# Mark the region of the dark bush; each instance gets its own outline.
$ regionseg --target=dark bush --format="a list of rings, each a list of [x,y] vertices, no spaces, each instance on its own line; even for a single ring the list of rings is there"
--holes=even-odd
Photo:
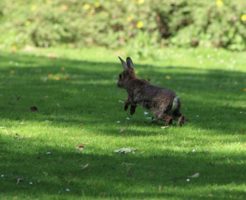
[[[245,0],[230,1],[223,0],[205,1],[189,0],[191,1],[179,0],[176,1],[172,0],[134,0],[128,1],[118,0],[114,1],[98,0],[91,1],[73,0],[30,0],[26,1],[2,0],[2,5],[0,8],[0,30],[3,34],[0,37],[0,42],[7,46],[12,45],[19,47],[29,44],[41,47],[47,47],[61,45],[69,45],[73,47],[91,46],[92,45],[116,48],[122,46],[135,44],[137,47],[152,46],[169,46],[171,45],[183,47],[209,46],[234,50],[246,50],[246,13],[242,12],[246,5]]]

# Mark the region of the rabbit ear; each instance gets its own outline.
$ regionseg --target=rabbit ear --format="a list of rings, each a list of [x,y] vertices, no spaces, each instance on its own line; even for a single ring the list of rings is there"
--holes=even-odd
[[[122,58],[118,56],[118,57],[120,60],[124,69],[127,70],[128,68],[127,64]]]
[[[128,67],[133,69],[134,67],[132,60],[130,57],[126,57],[128,58],[126,59],[127,65]]]

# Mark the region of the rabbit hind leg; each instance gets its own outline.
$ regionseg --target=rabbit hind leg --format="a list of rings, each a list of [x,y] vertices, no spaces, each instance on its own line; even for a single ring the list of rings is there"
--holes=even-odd
[[[130,114],[133,115],[135,112],[137,105],[135,104],[131,104],[130,110]]]
[[[163,117],[163,119],[166,125],[171,125],[173,122],[173,117],[167,114],[164,114]]]
[[[157,121],[161,121],[163,122],[164,120],[165,125],[171,125],[173,121],[173,117],[169,114],[166,114],[168,113],[161,111],[163,110],[157,109],[152,109],[152,113],[153,113]]]
[[[185,118],[179,110],[180,109],[176,110],[173,112],[173,116],[176,120],[177,118],[177,123],[180,127],[181,126],[185,123]]]
[[[157,116],[157,119],[164,121],[165,125],[171,125],[173,122],[173,117],[170,115],[164,112],[165,113],[159,113],[155,116]]]

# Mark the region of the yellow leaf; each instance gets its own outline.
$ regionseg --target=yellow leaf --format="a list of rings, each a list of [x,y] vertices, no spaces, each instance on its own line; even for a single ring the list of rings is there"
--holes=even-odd
[[[139,4],[143,4],[144,2],[144,0],[138,0],[137,3]]]
[[[84,10],[89,10],[91,6],[89,5],[91,4],[85,4],[83,7]]]
[[[60,76],[56,76],[55,75],[54,80],[61,80],[61,77]]]
[[[219,6],[219,8],[223,6],[224,4],[223,0],[216,0],[216,4],[218,8]]]
[[[33,11],[33,12],[37,10],[37,6],[36,5],[32,5],[31,7],[31,11]]]
[[[68,10],[68,6],[65,4],[64,4],[59,8],[63,11],[67,11]]]
[[[138,21],[136,27],[139,29],[143,28],[144,25],[142,21]]]
[[[241,20],[244,22],[246,22],[246,14],[244,14],[241,16]]]
[[[94,4],[96,8],[100,7],[101,6],[100,2],[95,2],[95,4]]]

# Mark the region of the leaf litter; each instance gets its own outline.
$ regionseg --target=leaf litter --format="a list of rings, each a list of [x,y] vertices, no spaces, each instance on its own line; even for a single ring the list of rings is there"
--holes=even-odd
[[[200,175],[200,173],[196,173],[190,176],[188,177],[191,178],[198,178]]]
[[[85,145],[84,144],[81,144],[77,145],[76,149],[80,151],[83,151],[85,147]]]
[[[88,168],[89,164],[90,163],[86,163],[86,164],[81,165],[81,169],[83,170],[87,168]]]
[[[22,177],[17,177],[16,182],[16,184],[18,184],[24,180]]]
[[[115,153],[124,154],[133,153],[134,154],[136,150],[136,148],[126,147],[125,147],[118,149],[114,150]]]

